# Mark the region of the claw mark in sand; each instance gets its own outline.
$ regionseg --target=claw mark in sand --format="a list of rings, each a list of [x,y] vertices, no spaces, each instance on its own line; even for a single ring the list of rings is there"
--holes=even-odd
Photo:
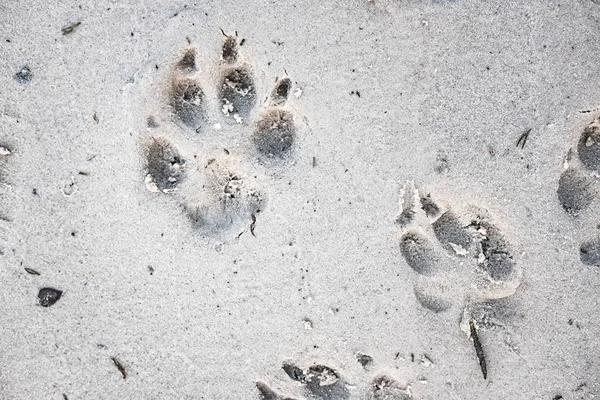
[[[396,223],[403,227],[409,224],[413,219],[415,215],[415,207],[418,202],[417,196],[417,192],[412,181],[409,181],[402,189],[399,197],[399,201],[400,215],[396,218]]]
[[[372,356],[362,353],[358,352],[356,355],[357,362],[364,368],[367,369],[373,364],[374,360]]]

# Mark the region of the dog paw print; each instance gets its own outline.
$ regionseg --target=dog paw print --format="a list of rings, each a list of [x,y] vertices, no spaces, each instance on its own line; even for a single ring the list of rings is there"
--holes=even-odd
[[[305,399],[328,400],[344,400],[355,398],[350,389],[351,385],[343,378],[339,372],[328,366],[321,364],[314,364],[303,369],[294,362],[287,361],[282,364],[282,369],[289,378],[302,388],[302,397],[290,397],[276,391],[262,381],[257,381],[256,386],[261,400],[298,400]],[[371,400],[408,400],[412,399],[409,386],[404,386],[388,375],[379,373],[366,388],[366,399]]]
[[[298,136],[293,114],[287,105],[292,83],[287,74],[277,79],[260,113],[255,113],[258,91],[251,64],[242,57],[236,35],[225,35],[215,76],[211,75],[210,68],[203,70],[197,61],[197,50],[193,47],[187,48],[173,64],[168,92],[168,103],[171,116],[165,120],[172,125],[166,129],[159,125],[154,116],[147,118],[149,134],[144,140],[143,153],[146,188],[151,192],[173,196],[179,203],[193,226],[205,236],[230,238],[251,226],[252,232],[258,214],[266,208],[267,196],[263,188],[261,175],[252,163],[268,168],[290,159]],[[191,129],[195,135],[194,140],[201,140],[202,153],[198,154],[197,149],[176,142]],[[243,133],[236,143],[226,141],[232,138],[220,129],[238,129]],[[211,82],[217,89],[212,91],[219,99],[211,100],[208,89]],[[253,128],[247,122],[254,119]]]
[[[418,302],[425,308],[434,312],[443,312],[453,308],[464,309],[468,304],[505,298],[514,294],[522,279],[522,271],[515,259],[511,245],[498,227],[494,224],[486,211],[481,209],[462,214],[455,212],[452,208],[439,205],[430,194],[416,188],[411,181],[404,186],[400,199],[400,214],[396,221],[401,227],[400,249],[403,257],[415,273],[414,293]]]
[[[568,152],[565,162],[565,168],[560,177],[558,185],[557,194],[560,203],[565,211],[574,217],[578,216],[587,209],[599,194],[598,178],[600,173],[600,118],[596,118],[585,128],[579,138],[576,151],[572,149]],[[583,242],[580,246],[580,260],[587,265],[600,266],[600,238],[594,237]]]

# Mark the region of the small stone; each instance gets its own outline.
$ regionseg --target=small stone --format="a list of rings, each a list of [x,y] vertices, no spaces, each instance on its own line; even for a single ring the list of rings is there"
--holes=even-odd
[[[55,304],[61,297],[63,292],[59,290],[52,288],[45,287],[45,288],[40,289],[38,294],[39,304],[43,307],[49,307]]]
[[[20,71],[16,73],[14,77],[16,81],[22,84],[25,84],[29,82],[33,79],[33,74],[31,70],[26,66],[24,66]]]
[[[312,321],[306,318],[302,320],[304,321],[303,322],[305,329],[310,330],[314,329],[313,328],[313,324]]]

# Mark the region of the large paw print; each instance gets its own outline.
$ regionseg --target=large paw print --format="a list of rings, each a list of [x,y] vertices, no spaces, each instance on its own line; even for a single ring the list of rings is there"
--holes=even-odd
[[[558,198],[565,211],[575,217],[586,210],[599,195],[598,178],[600,171],[600,117],[586,127],[579,138],[576,151],[570,150],[566,157],[565,168],[560,177],[557,192]],[[583,242],[580,246],[580,260],[587,265],[600,266],[600,240],[597,236]]]
[[[516,261],[510,244],[500,230],[491,221],[485,210],[478,209],[466,214],[459,214],[448,207],[444,209],[434,201],[430,194],[417,190],[411,181],[404,186],[400,201],[401,212],[396,222],[401,226],[400,250],[407,263],[416,273],[414,289],[416,298],[423,307],[435,312],[441,312],[454,308],[461,309],[470,304],[505,298],[514,294],[522,279],[522,272]]]
[[[295,146],[297,131],[293,114],[286,106],[292,86],[291,80],[286,75],[277,79],[264,108],[255,121],[253,131],[249,132],[240,154],[232,154],[225,142],[219,151],[213,150],[205,157],[200,157],[184,147],[176,144],[174,135],[154,133],[159,126],[153,117],[147,121],[152,134],[144,141],[145,186],[152,192],[172,195],[178,200],[192,224],[205,236],[220,237],[230,237],[255,224],[257,216],[266,206],[267,196],[259,183],[261,179],[255,169],[247,166],[248,156],[262,165],[269,167],[288,160]],[[172,115],[171,120],[181,132],[190,128],[198,135],[203,135],[202,140],[210,141],[215,132],[207,132],[212,128],[221,130],[221,121],[227,128],[237,124],[245,129],[248,118],[252,117],[258,95],[252,67],[248,62],[242,59],[236,35],[225,35],[217,77],[206,76],[197,66],[197,52],[195,48],[187,48],[174,64],[170,77],[169,104]],[[212,109],[203,80],[217,81],[218,109]]]

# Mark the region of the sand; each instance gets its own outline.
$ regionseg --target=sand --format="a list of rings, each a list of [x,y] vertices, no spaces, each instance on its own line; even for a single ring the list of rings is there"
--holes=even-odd
[[[600,273],[594,256],[581,256],[581,247],[595,251],[598,219],[597,171],[572,151],[569,164],[582,179],[563,188],[582,208],[568,213],[556,194],[570,148],[576,150],[583,131],[600,113],[599,61],[600,5],[594,0],[513,2],[409,0],[269,2],[241,0],[203,3],[169,2],[5,2],[0,5],[0,145],[5,149],[0,156],[0,399],[259,399],[258,381],[264,398],[325,399],[591,399],[600,394],[598,285]],[[293,116],[293,145],[275,156],[257,146],[257,127],[269,112]],[[254,99],[231,111],[222,99],[220,78],[233,64],[253,76]],[[420,207],[419,190],[444,211],[450,210],[471,242],[459,247],[452,233],[445,237]],[[185,78],[197,82],[202,91],[185,112],[174,109],[174,84]],[[499,254],[512,262],[508,276],[487,280],[489,260]],[[287,73],[292,84],[287,102],[269,106],[269,94]],[[236,63],[222,61],[223,29],[239,45]],[[154,175],[164,172],[162,184],[149,171],[148,150],[158,139],[173,151],[160,149]],[[468,323],[472,319],[485,356],[488,379],[483,377]],[[43,308],[37,293],[46,286],[63,292],[55,303]],[[397,222],[408,189],[414,210],[404,225]],[[418,233],[426,245],[402,250],[408,234]],[[485,253],[492,231],[503,241],[496,253]],[[196,70],[177,61],[193,48]],[[68,35],[60,30],[80,22]]]

